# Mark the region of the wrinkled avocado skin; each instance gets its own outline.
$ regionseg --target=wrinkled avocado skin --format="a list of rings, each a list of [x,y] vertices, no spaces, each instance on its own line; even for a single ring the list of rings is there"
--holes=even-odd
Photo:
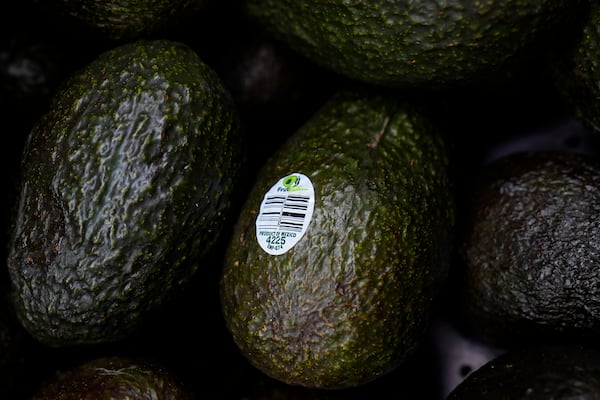
[[[68,17],[69,21],[78,23],[81,32],[85,32],[84,27],[90,33],[110,40],[121,41],[152,37],[155,38],[175,28],[178,23],[185,22],[208,7],[210,0],[151,0],[111,0],[97,1],[75,0],[54,0],[50,3],[61,13]]]
[[[49,110],[35,126],[29,135],[22,163],[19,197],[10,235],[8,262],[15,307],[24,326],[39,341],[54,346],[116,341],[131,333],[144,317],[193,275],[200,260],[218,240],[232,205],[232,193],[243,161],[237,116],[232,100],[215,73],[207,67],[189,47],[177,42],[148,40],[129,43],[103,53],[94,61],[71,77],[56,94]]]
[[[420,0],[414,1],[399,0],[371,1],[313,0],[309,1],[251,0],[246,3],[246,12],[250,18],[276,38],[317,63],[352,79],[372,84],[399,87],[440,87],[458,84],[495,73],[513,58],[522,56],[521,52],[530,51],[546,41],[550,30],[567,23],[581,2],[568,0],[443,1]]]
[[[597,302],[600,273],[598,266],[600,235],[600,167],[596,159],[575,153],[556,152],[514,153],[483,168],[473,188],[464,238],[461,251],[464,257],[464,313],[474,332],[487,340],[508,345],[526,342],[537,343],[565,337],[584,338],[595,338],[600,330],[600,307]]]
[[[108,356],[95,359],[57,374],[47,380],[33,396],[31,400],[110,400],[117,399],[146,400],[150,399],[161,400],[192,400],[192,395],[182,385],[175,374],[161,365],[147,360],[130,358],[119,356]]]
[[[221,284],[222,307],[228,327],[240,349],[256,367],[277,379],[290,384],[316,388],[335,389],[361,385],[397,367],[418,345],[429,319],[433,299],[448,270],[451,232],[454,220],[454,204],[445,143],[441,135],[420,112],[394,97],[358,91],[343,91],[336,95],[294,135],[262,168],[237,222],[227,253]],[[309,227],[300,241],[285,253],[274,257],[262,250],[256,240],[255,223],[263,197],[272,185],[294,171],[307,175],[315,187],[315,208]]]

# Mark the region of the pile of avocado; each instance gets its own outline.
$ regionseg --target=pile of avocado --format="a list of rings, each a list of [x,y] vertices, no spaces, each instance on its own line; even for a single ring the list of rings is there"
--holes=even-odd
[[[223,1],[71,0],[27,1],[7,7],[0,17],[0,88],[6,141],[4,148],[5,193],[1,225],[5,263],[0,276],[0,397],[18,400],[75,399],[360,399],[373,395],[436,400],[486,398],[595,398],[600,391],[596,337],[600,332],[600,186],[599,27],[600,5],[590,0],[435,1],[431,0],[321,1],[261,0]],[[503,355],[462,373],[463,382],[448,389],[441,359],[457,349],[442,349],[435,333],[436,321],[448,322],[466,339],[502,350]]]

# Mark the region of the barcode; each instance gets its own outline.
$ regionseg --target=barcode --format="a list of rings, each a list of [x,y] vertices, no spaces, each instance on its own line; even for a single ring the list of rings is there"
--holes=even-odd
[[[277,195],[268,195],[263,202],[262,210],[257,222],[257,227],[261,230],[266,230],[270,231],[277,230],[282,230],[300,232],[303,226],[308,208],[309,201],[309,197],[294,194],[285,196]]]

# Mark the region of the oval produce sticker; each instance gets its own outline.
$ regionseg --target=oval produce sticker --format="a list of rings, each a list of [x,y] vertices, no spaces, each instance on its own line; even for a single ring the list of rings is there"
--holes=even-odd
[[[306,175],[298,173],[293,173],[280,179],[264,196],[256,222],[256,235],[259,245],[268,253],[272,255],[281,255],[293,247],[302,237],[306,231],[311,220],[314,208],[315,195],[312,183]]]

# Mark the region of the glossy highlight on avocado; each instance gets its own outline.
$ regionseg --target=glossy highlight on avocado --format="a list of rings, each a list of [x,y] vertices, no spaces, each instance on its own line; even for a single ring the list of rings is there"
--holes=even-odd
[[[430,320],[432,303],[448,271],[455,209],[446,143],[438,130],[416,107],[395,97],[364,91],[343,91],[336,94],[281,147],[262,167],[242,209],[227,251],[221,284],[221,303],[226,324],[241,351],[253,365],[271,377],[289,384],[322,389],[338,389],[359,386],[386,374],[402,363],[417,347]],[[276,182],[294,173],[306,175],[314,188],[314,208],[307,230],[297,243],[279,255],[270,254],[258,244],[256,229],[257,218],[265,195]]]
[[[142,40],[112,48],[70,77],[56,93],[47,113],[36,124],[29,135],[22,161],[19,196],[10,235],[8,265],[12,287],[12,299],[22,324],[39,341],[52,346],[62,346],[116,341],[129,335],[146,316],[193,276],[202,258],[218,240],[231,209],[233,193],[244,159],[240,127],[234,103],[218,77],[188,45],[164,40]]]

